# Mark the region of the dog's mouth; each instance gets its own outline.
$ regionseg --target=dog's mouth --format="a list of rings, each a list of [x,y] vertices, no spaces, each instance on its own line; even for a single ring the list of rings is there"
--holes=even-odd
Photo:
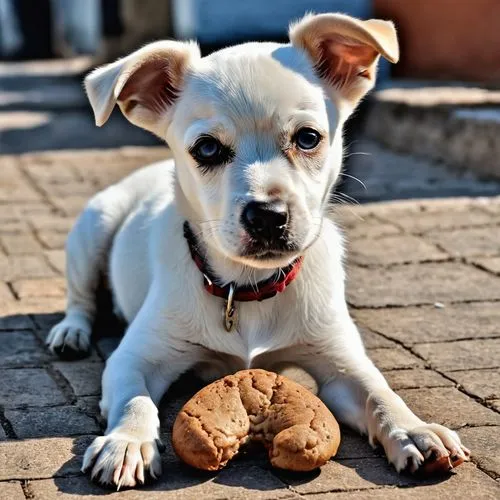
[[[284,239],[276,242],[260,242],[250,241],[245,247],[241,255],[242,257],[251,258],[259,261],[268,260],[282,260],[285,258],[295,256],[300,249],[298,245],[294,242]]]

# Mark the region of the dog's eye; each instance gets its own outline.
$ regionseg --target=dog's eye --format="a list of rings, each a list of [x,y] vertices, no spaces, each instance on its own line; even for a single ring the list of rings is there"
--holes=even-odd
[[[313,149],[320,143],[321,139],[321,135],[314,129],[307,127],[302,128],[295,134],[294,141],[299,148],[303,150],[309,150]]]
[[[217,165],[225,163],[230,159],[231,151],[227,147],[223,145],[216,139],[210,136],[204,136],[199,138],[190,150],[190,153],[199,164],[203,166]]]

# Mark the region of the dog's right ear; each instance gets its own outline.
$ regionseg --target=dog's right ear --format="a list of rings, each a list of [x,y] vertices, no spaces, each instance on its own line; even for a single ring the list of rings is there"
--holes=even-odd
[[[164,138],[172,106],[182,90],[186,73],[190,66],[200,58],[200,50],[195,42],[162,41],[152,43],[117,61],[94,70],[85,79],[85,88],[94,113],[96,124],[101,127],[107,120],[117,102],[125,117],[132,123],[148,130]]]

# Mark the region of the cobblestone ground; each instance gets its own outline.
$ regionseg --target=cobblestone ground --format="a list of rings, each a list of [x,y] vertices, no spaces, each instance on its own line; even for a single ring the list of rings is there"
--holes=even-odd
[[[500,460],[499,456],[500,404],[500,198],[451,198],[444,200],[384,203],[338,208],[338,219],[349,237],[348,294],[351,310],[361,329],[370,355],[395,389],[422,418],[455,428],[473,452],[473,460],[445,479],[425,481],[395,473],[379,451],[373,451],[364,440],[345,429],[339,455],[320,470],[310,474],[286,474],[271,470],[260,451],[244,454],[220,474],[202,474],[180,464],[169,446],[164,455],[164,474],[158,483],[140,490],[114,493],[98,488],[79,472],[82,454],[92,438],[103,431],[97,408],[103,362],[118,342],[117,336],[100,337],[91,358],[76,362],[61,362],[43,348],[49,327],[59,319],[64,306],[64,240],[73,220],[89,196],[140,165],[166,156],[163,148],[67,152],[0,157],[0,473],[0,500],[94,497],[107,494],[126,499],[173,498],[337,499],[390,498],[499,498]],[[200,386],[192,377],[186,377],[172,389],[162,409],[164,440],[168,445],[170,428],[180,405]]]

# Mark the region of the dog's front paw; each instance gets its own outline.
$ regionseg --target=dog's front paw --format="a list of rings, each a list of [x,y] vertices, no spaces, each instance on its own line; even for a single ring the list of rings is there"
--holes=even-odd
[[[58,355],[60,358],[70,360],[83,358],[88,356],[90,352],[91,326],[89,321],[85,318],[68,316],[52,328],[47,338],[46,342],[50,350]]]
[[[82,472],[91,471],[91,479],[104,485],[116,486],[117,490],[123,487],[134,487],[138,484],[143,484],[147,477],[157,479],[162,472],[160,450],[163,446],[158,439],[144,440],[123,432],[113,432],[109,435],[97,437],[86,451],[83,461]]]
[[[398,428],[391,430],[384,440],[383,445],[389,461],[394,465],[398,472],[407,471],[427,475],[444,473],[470,459],[470,452],[461,442],[457,433],[439,424],[423,424],[408,429]]]

